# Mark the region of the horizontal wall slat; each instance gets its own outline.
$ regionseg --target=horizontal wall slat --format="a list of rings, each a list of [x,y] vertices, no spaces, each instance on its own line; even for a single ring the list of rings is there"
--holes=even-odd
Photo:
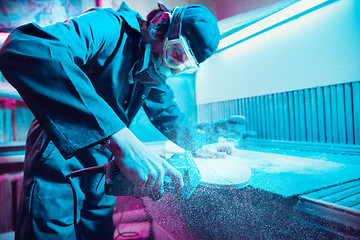
[[[314,138],[313,140],[312,122],[311,104],[310,89],[305,89],[304,92],[305,118],[306,134],[306,138],[308,142],[313,142]]]
[[[290,119],[289,117],[290,123],[290,139],[291,141],[295,141],[296,140],[295,135],[295,128],[296,130],[295,123],[295,116],[294,99],[294,94],[293,92],[289,92],[288,95],[289,109],[289,113]]]
[[[305,105],[304,92],[305,91],[301,90],[299,92],[299,102],[300,120],[300,141],[306,141],[306,126],[305,117],[306,119],[305,112]]]
[[[346,143],[346,136],[345,117],[345,111],[344,92],[344,85],[341,84],[336,86],[337,94],[336,92],[337,98],[337,111],[338,123],[338,127],[339,143],[344,144]]]
[[[349,83],[345,84],[344,83],[345,109],[346,129],[346,135],[347,139],[346,143],[349,144],[354,144],[354,132],[353,109],[352,93],[351,84]]]
[[[267,130],[266,125],[266,116],[265,105],[265,101],[264,97],[259,97],[259,99],[261,106],[261,112],[262,116],[261,120],[262,124],[261,125],[261,129],[260,129],[262,133],[261,138],[264,139],[266,138],[266,134]],[[259,133],[259,130],[258,131]]]
[[[283,102],[284,118],[284,139],[286,140],[290,140],[290,127],[289,108],[288,95],[286,93],[282,93]]]
[[[310,100],[311,118],[311,129],[313,137],[313,142],[319,142],[319,127],[318,122],[319,124],[318,117],[318,110],[317,99],[316,90],[317,89],[314,88],[310,89],[310,96],[311,100]]]
[[[318,87],[319,88],[316,88],[317,107],[318,119],[318,126],[319,142],[322,143],[326,142],[326,137],[325,118],[324,97],[324,88],[322,88]]]
[[[338,131],[339,125],[337,112],[338,112],[337,106],[337,102],[336,87],[337,86],[334,85],[330,86],[331,110],[332,132],[331,130],[333,137],[333,142],[335,143],[339,143],[339,136]]]
[[[214,122],[225,119],[233,115],[242,115],[246,117],[247,121],[247,130],[256,131],[258,139],[263,139],[285,141],[310,142],[319,143],[344,144],[360,144],[360,81],[348,83],[326,86],[258,96],[206,104],[198,106],[198,117],[199,123],[204,122]]]
[[[324,87],[324,96],[325,122],[325,138],[326,142],[333,142],[332,131],[332,122],[333,122],[331,118],[331,102],[330,91],[330,87],[328,86],[326,87]]]
[[[354,135],[354,140],[355,144],[360,144],[360,82],[354,82],[353,84],[352,82],[353,91],[352,89],[353,95],[353,103],[354,121],[354,130],[355,128]]]

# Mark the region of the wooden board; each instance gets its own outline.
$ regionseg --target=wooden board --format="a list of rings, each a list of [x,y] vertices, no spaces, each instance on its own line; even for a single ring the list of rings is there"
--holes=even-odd
[[[200,184],[201,185],[213,188],[228,189],[235,189],[241,188],[247,185],[251,177],[251,170],[246,164],[242,163],[238,157],[232,156],[228,156],[225,158],[217,158],[213,159],[205,158],[196,158],[194,159],[200,171],[202,178]]]

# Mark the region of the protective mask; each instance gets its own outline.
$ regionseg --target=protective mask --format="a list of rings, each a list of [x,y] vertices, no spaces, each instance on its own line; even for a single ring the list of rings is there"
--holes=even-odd
[[[135,78],[137,78],[143,85],[148,86],[156,86],[160,85],[165,84],[167,78],[171,76],[172,74],[170,69],[168,69],[164,66],[160,66],[158,70],[157,58],[151,53],[151,48],[150,44],[146,44],[145,49],[144,60],[143,58],[142,68],[138,71],[135,72]]]
[[[169,28],[165,36],[163,44],[163,48],[158,59],[158,63],[165,66],[172,71],[173,75],[185,73],[192,73],[198,71],[199,67],[199,64],[192,50],[188,41],[185,36],[181,35],[182,20],[184,16],[185,12],[185,7],[178,7],[170,14],[169,12],[171,18]]]
[[[167,78],[171,76],[183,73],[193,73],[199,69],[199,65],[186,38],[181,35],[181,22],[186,8],[177,7],[171,15],[169,12],[164,13],[157,18],[153,18],[158,22],[152,24],[156,25],[160,21],[170,17],[170,25],[165,37],[163,44],[163,49],[158,57],[151,53],[151,47],[150,40],[155,38],[151,30],[148,33],[147,43],[145,47],[144,59],[136,64],[135,63],[134,75],[143,85],[150,86],[157,86],[165,83]],[[142,68],[138,71],[136,67]],[[131,78],[133,75],[131,72]]]

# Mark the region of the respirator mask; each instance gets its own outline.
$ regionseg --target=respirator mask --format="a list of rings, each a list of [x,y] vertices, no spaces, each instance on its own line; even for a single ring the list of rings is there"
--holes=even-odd
[[[144,59],[143,59],[141,68],[139,71],[135,71],[134,75],[142,84],[150,86],[157,86],[165,83],[167,78],[171,76],[186,73],[192,73],[199,70],[199,65],[191,48],[187,39],[181,35],[181,31],[182,21],[186,8],[182,7],[176,7],[172,13],[168,12],[163,12],[152,20],[150,24],[156,25],[160,21],[163,19],[164,15],[170,16],[170,24],[167,32],[164,37],[163,48],[158,56],[152,53],[150,41],[152,37],[151,31],[149,31],[147,43],[145,47]]]

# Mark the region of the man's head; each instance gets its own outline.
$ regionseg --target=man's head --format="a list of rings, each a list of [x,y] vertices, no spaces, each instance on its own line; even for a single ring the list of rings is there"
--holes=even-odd
[[[220,39],[220,34],[218,26],[218,21],[213,15],[205,6],[199,5],[190,5],[185,7],[185,11],[184,16],[182,23],[182,27],[181,32],[188,40],[193,51],[199,63],[203,62],[215,52],[218,46]]]
[[[190,49],[193,53],[198,63],[201,63],[213,54],[217,48],[220,39],[220,35],[217,20],[211,12],[203,5],[189,5],[184,7],[180,7],[170,10],[164,5],[158,1],[159,9],[152,11],[147,17],[149,27],[152,39],[161,42],[167,37],[171,40],[178,38],[181,36],[185,38],[188,42]],[[158,48],[155,53],[159,50]]]
[[[214,53],[220,40],[220,35],[217,20],[207,8],[201,5],[191,5],[183,7],[178,7],[172,10],[167,9],[162,3],[158,2],[159,9],[154,10],[147,16],[146,31],[142,31],[146,40],[143,62],[140,70],[135,72],[135,76],[145,85],[158,85],[164,83],[168,77],[176,74],[185,73],[190,73],[198,70],[200,64]]]

